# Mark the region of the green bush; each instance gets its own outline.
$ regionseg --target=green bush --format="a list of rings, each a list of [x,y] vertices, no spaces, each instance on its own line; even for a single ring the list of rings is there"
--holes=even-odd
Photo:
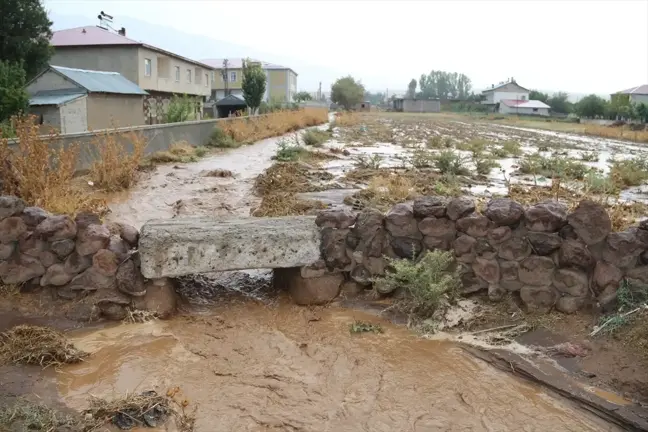
[[[165,123],[174,123],[195,120],[196,118],[196,102],[191,97],[184,95],[181,97],[173,95],[165,115]]]
[[[523,153],[520,143],[516,141],[507,141],[503,143],[502,144],[502,149],[508,153],[508,155],[513,156],[520,157]]]
[[[328,132],[318,129],[309,129],[302,134],[302,139],[305,145],[310,146],[318,147],[322,145],[326,141],[330,138],[330,134]]]
[[[599,153],[595,151],[590,151],[592,152],[581,152],[580,157],[582,161],[593,162],[597,162],[599,159]]]
[[[496,162],[493,158],[480,153],[473,153],[472,160],[475,167],[477,173],[481,175],[488,175],[494,167],[495,168],[500,167],[499,163]]]
[[[435,163],[435,154],[425,149],[418,148],[413,151],[409,159],[409,163],[416,168],[424,168],[433,167]]]
[[[295,161],[299,159],[307,150],[295,143],[290,143],[287,139],[283,139],[279,141],[277,150],[274,159],[278,161],[283,162]]]
[[[208,147],[229,148],[235,148],[240,146],[241,144],[235,140],[223,130],[217,127],[215,127],[212,132],[209,143],[207,145]]]
[[[526,155],[520,162],[519,165],[520,172],[527,174],[539,175],[547,177],[562,177],[570,179],[582,180],[592,169],[580,162],[576,161],[560,156],[545,157],[538,153]]]
[[[619,186],[636,186],[644,183],[648,178],[648,159],[641,157],[635,157],[637,158],[615,161],[613,162],[610,171],[610,176]]]
[[[611,177],[603,175],[599,172],[592,170],[583,178],[583,188],[585,193],[588,194],[615,195],[620,191],[618,186]]]
[[[458,175],[469,175],[469,170],[465,166],[465,159],[451,150],[445,150],[434,156],[434,167],[443,174]]]

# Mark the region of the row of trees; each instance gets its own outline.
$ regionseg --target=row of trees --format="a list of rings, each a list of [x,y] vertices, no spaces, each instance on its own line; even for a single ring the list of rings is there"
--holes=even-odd
[[[644,122],[648,122],[648,105],[641,103],[630,103],[629,95],[623,94],[614,94],[609,102],[602,97],[592,94],[585,97],[574,105],[574,112],[581,117],[589,118],[624,119]]]
[[[553,112],[567,114],[573,112],[573,104],[567,100],[569,95],[565,92],[559,92],[555,93],[550,97],[548,93],[544,93],[537,90],[531,90],[529,97],[530,100],[538,100],[543,102],[550,106]]]

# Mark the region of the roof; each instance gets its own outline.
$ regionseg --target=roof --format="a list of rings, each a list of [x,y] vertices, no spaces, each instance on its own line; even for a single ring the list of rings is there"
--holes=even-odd
[[[491,88],[483,90],[482,93],[485,93],[496,90],[509,84],[514,84],[522,89],[526,91],[530,91],[529,90],[521,86],[516,82],[512,81],[508,81],[497,85]]]
[[[550,108],[550,106],[541,101],[537,100],[510,100],[501,100],[500,102],[507,106],[511,107],[522,108]]]
[[[259,60],[250,58],[250,61],[257,62],[261,64],[263,69],[274,70],[290,70],[297,75],[297,74],[292,68]],[[203,59],[200,61],[216,69],[223,69],[223,61],[227,59],[219,58],[221,59]],[[243,61],[248,59],[242,58],[228,58],[228,68],[235,69],[241,69],[242,67]]]
[[[29,106],[51,105],[55,105],[60,106],[79,98],[85,95],[84,93],[75,93],[61,94],[42,92],[40,92],[33,96],[29,98]]]
[[[208,65],[142,42],[137,41],[97,26],[85,26],[68,29],[53,32],[50,44],[55,47],[103,46],[141,46],[167,55],[172,56],[208,69],[213,69]]]
[[[624,90],[617,92],[617,94],[627,94],[644,95],[648,95],[648,84],[644,84],[639,86]]]
[[[216,106],[227,106],[236,105],[247,106],[247,104],[243,98],[237,95],[230,94],[230,95],[224,97],[216,102]]]
[[[136,84],[130,81],[117,72],[95,71],[91,70],[77,69],[51,65],[50,69],[68,79],[89,92],[98,93],[130,94],[135,95],[147,95],[148,93],[142,89]]]

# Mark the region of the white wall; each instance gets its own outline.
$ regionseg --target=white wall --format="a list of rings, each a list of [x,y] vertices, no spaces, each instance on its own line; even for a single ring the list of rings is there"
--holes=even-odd
[[[643,103],[647,105],[648,105],[648,95],[644,95],[632,94],[630,97],[631,102],[636,103]]]
[[[88,130],[87,123],[87,96],[81,97],[65,104],[60,107],[60,130],[61,134],[65,134],[85,132]]]
[[[493,99],[495,101],[492,103],[498,103],[502,100],[529,100],[529,92],[513,92],[499,91],[495,91]]]
[[[533,108],[522,108],[510,107],[502,103],[501,103],[499,108],[499,112],[503,114],[509,114],[530,115],[549,116],[549,108],[538,108],[535,112]]]

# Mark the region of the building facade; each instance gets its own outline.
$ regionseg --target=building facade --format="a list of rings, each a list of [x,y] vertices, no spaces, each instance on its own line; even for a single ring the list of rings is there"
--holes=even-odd
[[[550,106],[538,100],[512,100],[504,99],[499,102],[499,108],[498,112],[502,114],[525,115],[550,116]]]
[[[618,92],[611,97],[613,97],[616,95],[627,95],[630,103],[633,104],[640,104],[642,103],[648,105],[648,84],[638,86]]]
[[[529,100],[530,91],[520,86],[514,81],[508,81],[510,82],[502,83],[496,86],[494,85],[489,89],[483,90],[482,93],[484,99],[481,104],[494,105],[499,103],[503,100]]]
[[[441,111],[441,104],[440,100],[430,99],[395,98],[393,104],[394,111],[405,112],[433,113],[437,113]]]

